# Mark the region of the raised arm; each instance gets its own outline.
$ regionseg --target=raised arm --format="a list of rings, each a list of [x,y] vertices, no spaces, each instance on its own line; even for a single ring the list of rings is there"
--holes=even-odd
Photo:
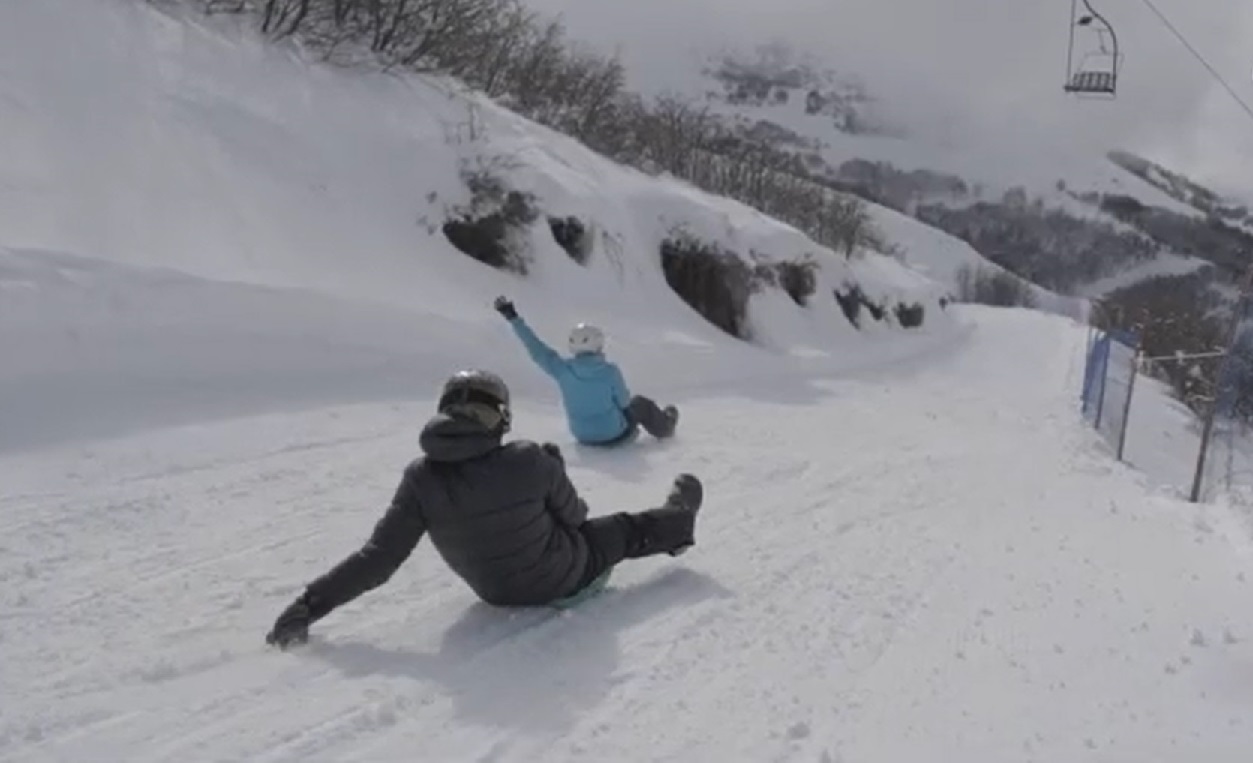
[[[495,308],[509,323],[532,359],[544,372],[556,379],[565,367],[565,360],[554,350],[542,341],[518,314],[512,303],[504,297],[499,297],[495,303]]]
[[[556,378],[565,367],[565,361],[557,352],[543,342],[525,322],[521,317],[517,317],[509,322],[515,333],[519,337],[531,358],[545,373]]]

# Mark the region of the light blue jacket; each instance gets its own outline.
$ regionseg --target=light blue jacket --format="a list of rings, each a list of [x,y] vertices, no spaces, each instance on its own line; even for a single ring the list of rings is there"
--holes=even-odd
[[[625,434],[630,425],[624,412],[631,398],[620,369],[600,353],[583,353],[567,359],[540,340],[522,318],[518,317],[510,321],[515,332],[536,364],[557,382],[560,389],[570,432],[580,443],[597,444],[610,442]]]

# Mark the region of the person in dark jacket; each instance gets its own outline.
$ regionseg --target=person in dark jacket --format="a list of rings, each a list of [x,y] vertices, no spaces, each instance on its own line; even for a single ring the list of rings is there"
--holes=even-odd
[[[568,342],[571,357],[565,358],[541,340],[520,316],[512,302],[501,295],[493,306],[509,323],[532,359],[559,386],[569,429],[578,442],[589,445],[612,446],[633,440],[641,427],[652,436],[662,439],[673,437],[678,421],[678,410],[673,406],[661,407],[650,398],[630,393],[619,367],[604,356],[604,331],[593,325],[581,322],[572,329]]]
[[[309,626],[336,609],[386,582],[427,534],[444,562],[486,603],[501,606],[546,606],[579,593],[623,560],[666,554],[678,556],[694,545],[694,523],[703,499],[703,487],[695,476],[680,473],[662,507],[636,513],[618,513],[589,520],[587,506],[567,476],[560,450],[551,443],[540,445],[527,440],[501,441],[512,425],[509,392],[503,380],[488,371],[473,370],[458,372],[444,384],[436,415],[423,427],[419,443],[424,454],[405,469],[390,505],[363,546],[313,582],[281,614],[265,640],[282,648],[307,641]]]

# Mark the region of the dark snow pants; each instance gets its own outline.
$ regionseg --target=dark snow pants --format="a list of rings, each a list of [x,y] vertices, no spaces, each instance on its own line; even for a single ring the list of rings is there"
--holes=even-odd
[[[608,570],[624,560],[675,552],[693,543],[695,513],[685,508],[667,506],[638,513],[620,513],[588,520],[578,529],[589,545],[588,563],[579,585],[579,590]]]
[[[651,399],[637,394],[631,400],[626,411],[627,417],[630,423],[628,434],[637,426],[641,427],[651,435],[657,438],[667,438],[673,436],[675,429],[675,422],[666,412]]]

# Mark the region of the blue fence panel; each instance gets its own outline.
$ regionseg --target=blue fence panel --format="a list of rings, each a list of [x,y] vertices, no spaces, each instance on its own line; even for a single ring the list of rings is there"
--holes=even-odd
[[[1097,333],[1090,345],[1085,363],[1083,388],[1081,398],[1083,416],[1116,450],[1120,450],[1120,442],[1124,432],[1135,377],[1139,337],[1132,332],[1110,331]]]
[[[1081,397],[1083,416],[1095,424],[1099,421],[1100,412],[1100,404],[1103,399],[1103,389],[1108,361],[1110,341],[1109,334],[1097,334],[1095,341],[1091,343],[1085,365],[1084,383]]]

